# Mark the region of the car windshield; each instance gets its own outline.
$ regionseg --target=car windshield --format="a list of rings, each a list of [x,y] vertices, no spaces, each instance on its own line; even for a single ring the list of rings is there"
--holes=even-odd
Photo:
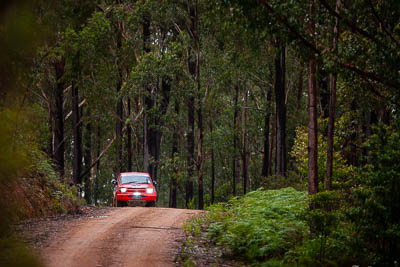
[[[120,184],[151,184],[149,176],[137,175],[123,175],[120,180]]]

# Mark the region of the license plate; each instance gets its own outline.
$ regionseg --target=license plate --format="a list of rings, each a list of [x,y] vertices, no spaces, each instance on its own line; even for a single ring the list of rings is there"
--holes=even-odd
[[[134,199],[140,199],[143,197],[140,195],[132,195],[131,197]]]

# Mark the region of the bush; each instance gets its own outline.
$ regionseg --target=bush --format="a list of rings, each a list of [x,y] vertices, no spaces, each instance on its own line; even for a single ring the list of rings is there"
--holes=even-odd
[[[299,259],[299,263],[306,266],[349,266],[353,265],[370,266],[397,266],[399,262],[400,248],[400,186],[400,138],[398,128],[392,128],[381,124],[373,129],[375,133],[365,145],[368,152],[362,167],[358,170],[357,174],[351,182],[341,183],[343,191],[323,192],[317,194],[312,197],[313,209],[306,213],[306,218],[314,232],[312,239],[306,240],[303,246],[297,248],[293,254]]]
[[[208,236],[215,244],[227,247],[230,251],[230,256],[242,258],[248,261],[253,261],[267,259],[271,260],[275,259],[282,259],[289,250],[302,242],[303,236],[308,234],[308,227],[304,220],[299,219],[301,212],[307,207],[306,202],[307,197],[306,193],[297,191],[292,188],[286,188],[279,190],[270,190],[266,191],[261,189],[249,193],[242,198],[237,198],[233,199],[226,204],[220,204],[212,206],[208,215]]]
[[[374,264],[384,266],[391,266],[400,261],[400,166],[400,142],[399,127],[391,128],[382,124],[374,129],[375,133],[370,139],[366,146],[369,152],[369,156],[366,160],[366,164],[360,171],[358,182],[358,186],[354,191],[353,199],[355,206],[348,213],[350,221],[354,223],[355,230],[358,234],[359,240],[362,244],[362,249],[355,249],[360,259],[366,259],[365,254],[371,255],[368,264]]]

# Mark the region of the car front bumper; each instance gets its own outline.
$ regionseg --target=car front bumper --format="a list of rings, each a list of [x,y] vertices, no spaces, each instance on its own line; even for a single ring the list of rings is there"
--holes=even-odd
[[[148,202],[152,202],[156,201],[157,197],[157,195],[156,193],[152,193],[152,194],[140,192],[140,194],[135,194],[135,192],[127,192],[125,193],[117,192],[117,200],[125,202],[138,200]]]

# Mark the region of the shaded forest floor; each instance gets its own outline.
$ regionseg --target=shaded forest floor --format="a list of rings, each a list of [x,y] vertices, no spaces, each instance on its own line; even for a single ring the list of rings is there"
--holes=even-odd
[[[180,240],[181,244],[181,251],[177,255],[177,266],[194,266],[198,267],[207,266],[230,267],[235,267],[246,266],[246,264],[242,262],[232,259],[229,249],[218,246],[209,241],[207,237],[207,232],[203,229],[200,233],[196,234],[190,233],[186,233],[185,237]]]
[[[44,247],[59,233],[65,231],[66,227],[70,227],[77,224],[86,219],[106,216],[113,209],[110,207],[81,206],[75,214],[68,214],[37,218],[26,220],[15,226],[17,232],[21,239],[25,241],[29,247],[36,249],[40,249]]]

